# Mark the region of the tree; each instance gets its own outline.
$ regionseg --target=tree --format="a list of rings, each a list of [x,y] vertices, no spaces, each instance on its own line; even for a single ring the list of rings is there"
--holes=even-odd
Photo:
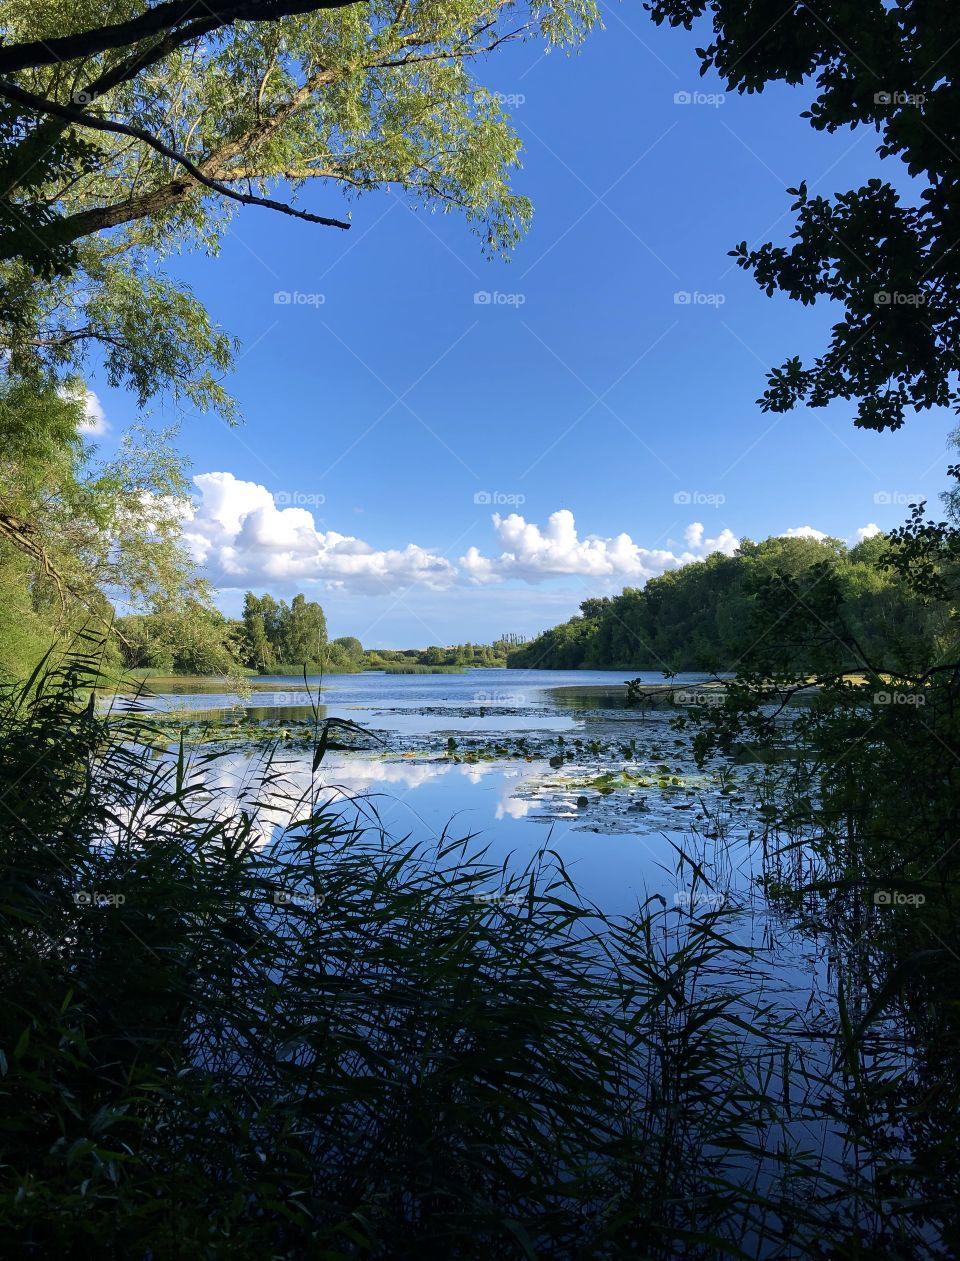
[[[171,0],[146,9],[133,0],[76,11],[55,0],[38,4],[6,6],[0,58],[0,400],[25,442],[0,482],[0,537],[61,590],[82,594],[90,609],[131,583],[141,608],[195,608],[200,591],[173,545],[172,509],[184,506],[183,480],[162,440],[155,457],[148,438],[128,446],[122,471],[104,470],[98,479],[78,472],[85,450],[76,440],[83,371],[94,357],[110,385],[130,387],[141,405],[158,396],[236,421],[236,408],[221,383],[236,347],[187,288],[162,274],[165,255],[189,247],[215,253],[232,211],[244,203],[322,225],[348,229],[348,220],[289,204],[310,183],[353,198],[376,189],[393,189],[433,209],[460,212],[493,252],[511,247],[529,221],[530,204],[509,185],[519,161],[520,142],[496,99],[474,76],[471,65],[501,45],[532,38],[570,45],[596,21],[595,0],[558,0],[521,11],[507,0],[474,0],[349,3],[345,0],[236,0],[214,11]],[[272,651],[255,635],[258,659],[282,656],[276,607],[262,606],[263,631]],[[45,453],[26,452],[34,400],[46,413],[35,434]],[[324,637],[313,613],[290,651]],[[44,465],[42,494],[26,485]],[[270,195],[276,185],[287,189],[285,202]],[[145,453],[145,474],[131,456]]]
[[[307,602],[304,595],[298,594],[292,599],[283,634],[282,660],[287,664],[316,665],[322,661],[327,639],[326,622],[322,607],[317,602]]]
[[[585,601],[580,608],[595,612],[595,617],[577,616],[508,654],[508,664],[520,668],[634,668],[672,673],[685,670],[731,671],[752,647],[759,599],[776,602],[775,595],[805,598],[802,593],[829,577],[846,625],[865,651],[879,659],[908,644],[928,657],[938,651],[952,630],[948,607],[943,600],[920,602],[912,588],[890,564],[892,541],[879,535],[849,549],[836,539],[770,538],[757,543],[746,540],[733,557],[718,553],[649,580],[643,590],[627,588],[620,596]],[[810,646],[817,636],[796,634],[790,641],[778,663],[788,662],[805,676],[814,667]]]
[[[167,0],[153,8],[120,22],[86,27],[79,32],[62,35],[54,32],[45,38],[17,43],[9,42],[0,50],[0,73],[31,69],[88,58],[107,51],[128,50],[144,41],[155,40],[147,55],[157,60],[179,47],[239,22],[276,21],[286,16],[341,7],[357,0],[237,0],[221,5],[217,13],[210,11],[199,15],[190,0]],[[126,77],[135,77],[149,64],[141,53],[136,63],[125,62]]]
[[[310,182],[354,198],[375,189],[394,189],[433,209],[460,212],[494,252],[512,246],[530,218],[529,202],[509,187],[521,145],[496,99],[473,75],[472,64],[502,45],[534,37],[555,45],[575,43],[596,20],[595,0],[559,0],[520,11],[510,0],[394,1],[347,4],[332,0],[260,0],[199,12],[177,0],[145,10],[129,2],[110,8],[111,24],[64,35],[79,20],[57,0],[7,9],[0,84],[0,256],[4,339],[15,370],[80,362],[91,345],[103,347],[110,379],[129,383],[143,398],[168,385],[195,405],[231,410],[219,381],[232,346],[188,292],[167,282],[154,265],[169,251],[194,246],[213,252],[237,204],[254,203],[323,225],[347,229],[347,219],[315,213],[265,195],[280,184],[294,197]]]
[[[760,405],[765,411],[784,412],[801,403],[818,408],[836,399],[857,400],[856,425],[877,430],[900,428],[909,411],[920,412],[935,406],[958,406],[960,295],[957,243],[960,232],[960,167],[956,81],[960,63],[960,10],[952,0],[826,0],[818,5],[745,3],[740,0],[646,0],[654,21],[688,29],[709,16],[713,40],[698,50],[703,74],[713,69],[733,92],[757,94],[776,81],[796,85],[815,80],[816,94],[804,116],[816,130],[831,132],[861,125],[876,129],[880,159],[899,157],[914,182],[915,193],[906,198],[889,182],[878,178],[831,198],[811,195],[804,181],[791,190],[796,220],[790,248],[768,243],[752,249],[743,240],[731,253],[770,296],[778,290],[805,304],[828,298],[844,308],[827,349],[810,365],[793,356],[771,372]]]
[[[151,613],[121,618],[119,624],[124,643],[124,662],[126,666],[204,675],[229,674],[237,664],[236,647],[232,640],[231,627],[221,613],[196,600],[180,606],[159,606]]]
[[[180,526],[189,501],[188,485],[182,463],[170,447],[171,434],[150,434],[134,429],[127,435],[116,458],[107,464],[97,460],[95,449],[78,430],[85,413],[85,392],[78,381],[58,389],[41,388],[27,380],[0,381],[0,443],[6,456],[0,467],[0,537],[5,543],[4,563],[28,591],[35,624],[43,626],[48,643],[73,633],[82,624],[98,624],[101,633],[114,622],[111,598],[139,610],[162,604],[184,611],[206,597],[206,590],[180,540]],[[13,562],[13,551],[19,553],[22,563]],[[36,643],[34,656],[44,647]]]
[[[610,597],[594,597],[581,602],[580,608],[582,616],[587,619],[596,619],[601,617],[609,609],[611,602]]]
[[[269,593],[265,593],[259,600],[259,612],[263,620],[264,630],[275,658],[282,648],[284,625],[284,617],[285,605],[275,600]]]
[[[243,653],[244,663],[265,673],[275,664],[274,648],[269,636],[262,607],[262,601],[248,591],[245,596],[242,616],[245,638]]]
[[[283,601],[277,602],[268,592],[259,597],[247,591],[244,601],[242,622],[240,626],[241,655],[246,665],[265,671],[280,665],[315,668],[323,663],[327,641],[326,619],[322,608],[317,602],[308,602],[303,594],[296,594],[289,606]],[[355,657],[362,658],[362,648],[357,640],[342,641],[356,646]]]

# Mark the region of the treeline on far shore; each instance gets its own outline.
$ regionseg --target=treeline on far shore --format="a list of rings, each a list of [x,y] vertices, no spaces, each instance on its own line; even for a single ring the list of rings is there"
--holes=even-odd
[[[627,588],[618,596],[586,599],[580,606],[581,613],[507,653],[508,667],[530,669],[633,669],[674,671],[734,669],[751,636],[758,598],[773,574],[788,600],[793,582],[815,578],[814,567],[823,566],[838,580],[843,618],[867,660],[898,643],[925,644],[932,654],[956,632],[948,604],[934,599],[922,600],[893,563],[896,542],[879,533],[850,547],[838,540],[797,537],[770,538],[758,543],[744,540],[733,555],[717,553],[649,580],[642,589]]]
[[[382,669],[392,672],[422,672],[505,666],[508,649],[519,637],[505,637],[490,644],[464,644],[403,649],[366,649],[354,635],[328,639],[326,616],[321,605],[297,593],[289,604],[268,594],[259,596],[247,591],[241,618],[231,620],[210,606],[199,603],[184,609],[158,611],[116,619],[120,659],[110,665],[144,674],[225,674],[240,671],[257,674],[344,673]]]

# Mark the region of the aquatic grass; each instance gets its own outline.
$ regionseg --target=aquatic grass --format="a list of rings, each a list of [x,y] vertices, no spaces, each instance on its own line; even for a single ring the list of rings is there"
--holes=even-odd
[[[318,718],[311,779],[304,789],[271,750],[237,782],[212,748],[153,751],[149,714],[101,715],[78,699],[95,664],[80,659],[0,698],[0,863],[0,976],[0,1236],[28,1255],[383,1258],[820,1256],[838,1220],[876,1224],[873,1213],[797,1134],[823,1119],[825,1101],[835,1097],[839,1124],[847,1097],[832,1095],[830,1055],[796,1056],[806,1028],[751,946],[742,944],[732,909],[665,908],[658,898],[614,919],[582,899],[558,855],[543,851],[522,871],[491,862],[473,840],[444,834],[428,843],[386,834],[368,802],[362,814],[326,805],[323,766],[329,728]],[[851,1020],[847,1036],[855,1053],[864,1032]]]
[[[461,674],[465,672],[464,667],[456,665],[425,665],[415,664],[411,665],[405,664],[397,665],[385,664],[377,668],[385,674]]]
[[[792,765],[771,768],[761,809],[762,885],[773,906],[807,939],[807,949],[829,964],[828,983],[819,990],[810,1044],[817,1046],[817,1111],[838,1152],[823,1173],[839,1182],[832,1194],[838,1255],[864,1256],[868,1238],[891,1257],[952,1257],[959,1239],[956,1208],[960,1179],[956,1153],[960,1107],[960,1048],[955,1019],[960,982],[955,948],[958,927],[956,762],[950,755],[957,735],[956,675],[928,684],[921,702],[896,713],[889,694],[849,678],[824,685],[803,707],[780,715],[774,738],[793,745]],[[732,712],[725,724],[762,742],[768,736],[749,711]]]

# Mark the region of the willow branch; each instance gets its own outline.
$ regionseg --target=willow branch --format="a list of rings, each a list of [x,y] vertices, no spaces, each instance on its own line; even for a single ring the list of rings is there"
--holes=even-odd
[[[6,512],[0,512],[0,535],[31,557],[39,566],[46,577],[50,578],[56,586],[62,610],[66,613],[66,603],[65,590],[90,613],[104,624],[129,648],[130,644],[112,622],[104,618],[92,605],[90,600],[68,582],[52,563],[36,528],[33,524]]]
[[[240,192],[205,175],[189,158],[173,149],[147,131],[131,125],[93,116],[79,109],[59,103],[26,91],[5,80],[0,80],[0,95],[39,112],[50,114],[87,128],[129,136],[146,144],[162,155],[182,166],[195,180],[218,194],[246,205],[259,205],[313,223],[349,230],[350,224],[336,219],[315,215],[295,208],[285,203]]]
[[[167,40],[182,42],[178,37],[195,38],[241,21],[277,21],[284,17],[324,10],[335,10],[358,2],[358,0],[240,0],[223,4],[220,12],[196,20],[197,0],[168,0],[149,9],[138,17],[122,22],[94,28],[74,34],[0,47],[0,73],[9,73],[93,56],[109,50],[127,47],[140,41],[164,33]],[[176,31],[191,18],[195,18],[183,31]]]

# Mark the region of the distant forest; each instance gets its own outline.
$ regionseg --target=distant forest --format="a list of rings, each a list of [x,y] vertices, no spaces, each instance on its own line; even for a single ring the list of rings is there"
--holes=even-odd
[[[642,589],[628,588],[617,596],[586,599],[581,605],[581,613],[508,653],[509,667],[531,669],[618,668],[652,670],[734,670],[741,653],[748,647],[759,589],[772,574],[781,575],[784,582],[815,579],[814,566],[823,566],[838,578],[842,601],[840,614],[868,659],[895,644],[923,645],[932,653],[950,630],[951,609],[940,600],[922,601],[891,564],[893,545],[887,536],[877,535],[850,547],[835,539],[771,538],[757,544],[745,539],[732,557],[719,553],[651,579]]]
[[[241,619],[231,619],[196,602],[183,613],[165,610],[118,619],[117,624],[122,640],[120,666],[154,673],[221,674],[241,669],[260,674],[298,674],[305,668],[311,673],[348,673],[376,669],[504,667],[508,650],[520,643],[520,636],[508,635],[491,644],[465,644],[402,649],[366,649],[355,635],[329,639],[325,614],[321,605],[297,593],[289,604],[266,593],[260,596],[246,592]]]

